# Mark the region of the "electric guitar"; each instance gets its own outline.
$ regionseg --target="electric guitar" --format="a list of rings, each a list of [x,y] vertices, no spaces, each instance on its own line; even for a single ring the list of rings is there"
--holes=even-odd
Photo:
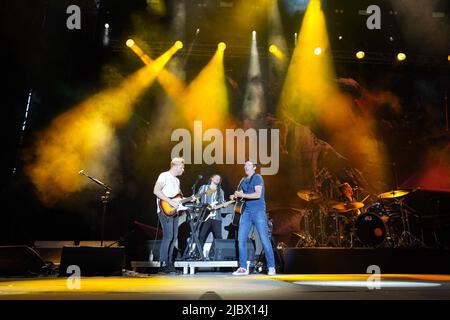
[[[180,204],[181,208],[179,207],[178,209],[172,206],[168,202],[164,200],[160,200],[159,203],[160,208],[164,215],[168,217],[172,217],[176,215],[180,210],[184,210],[186,209],[182,207],[182,204],[192,201],[193,197],[193,196],[186,198],[183,199],[183,197],[181,193],[169,199],[177,201]],[[210,194],[215,192],[216,190],[215,189],[212,189],[199,193],[194,197],[199,198],[205,194]]]
[[[206,218],[203,222],[206,222],[207,220],[216,216],[218,210],[222,208],[226,207],[231,204],[235,202],[235,200],[230,200],[219,205],[215,205],[217,204],[217,201],[213,201],[208,207],[208,208],[210,211],[209,215]]]

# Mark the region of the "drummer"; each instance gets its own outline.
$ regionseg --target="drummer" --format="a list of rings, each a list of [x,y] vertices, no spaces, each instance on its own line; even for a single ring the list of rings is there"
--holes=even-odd
[[[350,202],[357,201],[354,197],[354,191],[350,184],[346,182],[339,185],[339,189],[341,193],[338,200],[346,203]],[[351,211],[357,215],[360,215],[361,213],[362,212],[358,209],[353,210]],[[344,209],[342,212],[346,212]]]

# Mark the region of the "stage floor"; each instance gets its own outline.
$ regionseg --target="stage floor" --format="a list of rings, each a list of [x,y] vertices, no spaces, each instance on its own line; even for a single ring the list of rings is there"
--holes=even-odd
[[[81,299],[85,300],[98,299],[133,299],[168,300],[175,299],[204,300],[266,300],[270,299],[281,300],[349,299],[354,300],[389,299],[441,299],[450,300],[450,275],[414,275],[386,274],[381,276],[380,289],[369,289],[369,284],[378,285],[373,282],[367,282],[369,275],[365,274],[357,275],[279,275],[270,277],[265,275],[253,275],[242,277],[234,277],[229,273],[200,273],[193,275],[166,276],[160,275],[141,275],[134,277],[93,277],[81,278],[80,289],[69,289],[67,278],[26,278],[18,279],[6,278],[0,279],[0,300],[38,300]]]

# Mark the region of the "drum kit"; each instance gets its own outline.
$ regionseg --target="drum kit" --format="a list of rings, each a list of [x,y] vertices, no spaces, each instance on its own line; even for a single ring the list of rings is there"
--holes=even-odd
[[[296,246],[310,247],[315,246],[360,247],[405,247],[420,246],[424,244],[411,233],[411,226],[410,215],[413,214],[404,203],[405,197],[412,191],[402,190],[394,190],[382,193],[377,196],[377,201],[368,205],[364,203],[369,196],[360,201],[352,201],[344,202],[332,201],[323,197],[320,193],[311,190],[306,189],[296,192],[299,198],[307,202],[307,208],[304,212],[300,228],[303,232],[294,234],[299,236]]]

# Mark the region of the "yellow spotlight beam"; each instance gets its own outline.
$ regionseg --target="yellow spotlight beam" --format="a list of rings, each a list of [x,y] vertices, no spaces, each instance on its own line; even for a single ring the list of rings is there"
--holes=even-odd
[[[306,10],[300,31],[299,30],[297,44],[294,50],[280,98],[278,111],[284,113],[298,120],[305,120],[304,117],[311,113],[315,113],[326,98],[334,88],[333,81],[335,74],[329,48],[329,42],[326,27],[325,19],[319,0],[311,0]],[[273,47],[272,51],[277,51]]]
[[[277,108],[277,112],[280,117],[285,117],[308,126],[319,125],[321,129],[325,130],[330,138],[326,141],[352,160],[353,164],[360,168],[365,167],[369,161],[380,163],[384,161],[384,146],[382,140],[377,140],[375,127],[373,119],[369,117],[362,119],[360,115],[354,112],[354,103],[353,98],[339,91],[335,81],[336,77],[331,54],[325,19],[320,0],[311,0],[308,4],[298,36],[298,40],[291,59]],[[381,169],[377,172],[369,172],[368,180],[374,184],[384,180],[384,173]]]
[[[163,68],[158,74],[157,78],[159,82],[171,99],[177,104],[181,104],[180,100],[184,91],[185,91],[186,87],[185,83],[176,76],[167,70]],[[127,44],[136,54],[144,63],[148,65],[152,64],[154,60],[146,54],[143,51],[133,40],[132,46],[129,46],[128,39]],[[167,54],[166,58],[170,58],[179,50],[184,47],[182,41],[176,41],[175,44],[164,54]]]
[[[162,69],[157,76],[159,82],[166,92],[181,110],[182,115],[192,125],[194,120],[202,120],[204,128],[211,127],[219,127],[223,125],[228,118],[228,99],[223,62],[224,53],[226,46],[225,42],[220,42],[217,47],[216,53],[206,66],[200,72],[197,76],[188,86],[176,76],[166,69]],[[130,48],[139,56],[144,63],[150,64],[153,60],[140,49],[138,45],[134,42]],[[181,47],[180,43],[176,43],[168,52],[174,53],[173,50]]]
[[[35,187],[39,197],[45,204],[50,205],[66,198],[71,194],[83,188],[88,182],[77,174],[80,169],[85,169],[95,176],[101,177],[108,181],[109,168],[116,148],[114,133],[114,129],[124,124],[131,116],[134,106],[168,61],[174,50],[169,50],[160,57],[125,79],[116,87],[106,89],[87,99],[68,111],[60,115],[51,122],[50,126],[38,135],[37,140],[31,151],[30,158],[25,170]]]
[[[225,77],[223,61],[225,46],[220,44],[214,56],[189,85],[185,93],[182,103],[182,108],[186,119],[191,123],[195,120],[199,120],[203,121],[203,128],[219,128],[226,123],[228,115],[228,96],[225,81]]]

